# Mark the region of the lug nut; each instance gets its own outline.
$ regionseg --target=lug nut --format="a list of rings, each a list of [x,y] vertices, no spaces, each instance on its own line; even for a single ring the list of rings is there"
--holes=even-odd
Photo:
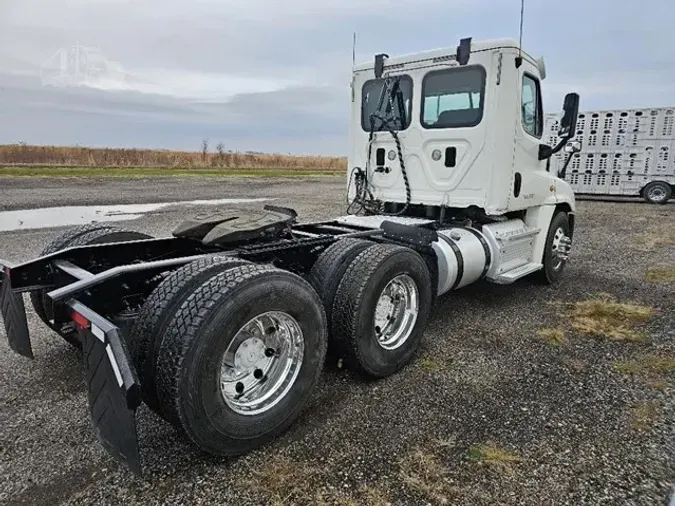
[[[238,382],[235,387],[236,392],[240,394],[244,391],[244,386],[242,382]]]
[[[263,377],[263,371],[260,369],[255,369],[254,373],[254,377],[259,380]]]
[[[265,356],[269,358],[275,356],[276,352],[273,348],[267,348],[265,351]]]

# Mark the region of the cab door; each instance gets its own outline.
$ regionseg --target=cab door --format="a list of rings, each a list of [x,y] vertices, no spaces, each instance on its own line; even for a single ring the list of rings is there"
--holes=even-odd
[[[519,85],[520,91],[517,103],[519,108],[514,134],[515,146],[514,161],[511,193],[509,201],[509,210],[522,209],[541,204],[551,193],[550,187],[553,179],[547,170],[546,160],[539,160],[539,148],[543,141],[544,119],[540,80],[535,65],[524,59],[519,71],[520,81]]]

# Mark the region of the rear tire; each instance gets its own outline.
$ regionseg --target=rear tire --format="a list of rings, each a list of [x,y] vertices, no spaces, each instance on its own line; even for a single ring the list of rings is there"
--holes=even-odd
[[[73,241],[80,236],[90,232],[109,228],[109,225],[91,224],[71,228],[65,233],[51,241],[42,251],[40,256],[44,256],[66,248],[71,241]],[[31,292],[30,297],[33,308],[40,319],[52,329],[49,316],[46,309],[44,301],[44,291]]]
[[[319,296],[310,284],[295,274],[268,266],[244,265],[219,273],[197,288],[184,302],[168,327],[160,352],[157,368],[157,388],[162,411],[201,448],[210,454],[228,456],[245,453],[269,441],[287,429],[298,416],[308,400],[318,380],[325,357],[327,336],[325,315]],[[222,385],[233,385],[231,374],[238,371],[238,363],[250,368],[260,360],[283,364],[285,350],[296,350],[299,344],[273,349],[271,354],[257,352],[255,343],[244,352],[242,363],[239,351],[250,340],[265,340],[279,336],[298,336],[297,332],[265,327],[264,336],[259,338],[257,333],[243,332],[252,321],[271,313],[288,315],[299,329],[303,352],[293,369],[295,376],[286,382],[278,383],[275,376],[254,375],[259,380],[236,392],[246,392],[243,399],[232,399],[230,390]],[[267,410],[242,413],[234,403],[245,402],[258,393],[269,404]],[[286,386],[267,399],[262,393],[280,384]],[[233,364],[231,369],[223,359],[226,351]],[[240,382],[251,381],[252,375],[248,372]],[[229,355],[235,345],[237,354]]]
[[[368,247],[373,245],[373,241],[347,238],[339,240],[326,249],[319,257],[312,268],[310,275],[310,282],[321,298],[325,309],[328,328],[332,329],[332,311],[334,299],[340,282],[348,268],[355,258]],[[333,351],[333,341],[329,336],[329,350]]]
[[[656,182],[651,182],[644,187],[642,194],[646,202],[653,204],[666,204],[672,196],[672,188],[668,183],[661,181],[654,181]]]
[[[410,248],[386,244],[377,244],[366,249],[351,263],[338,288],[333,307],[333,335],[349,362],[353,362],[367,374],[376,377],[389,376],[404,367],[416,352],[425,329],[432,302],[432,283],[428,267],[421,256]]]
[[[153,291],[145,301],[129,335],[129,350],[139,378],[144,402],[154,411],[163,416],[157,395],[156,378],[157,359],[165,333],[169,324],[182,304],[198,287],[216,274],[237,266],[251,264],[247,260],[223,256],[211,256],[192,262],[169,274]]]
[[[73,228],[55,239],[45,247],[40,256],[44,256],[71,247],[108,243],[122,241],[127,241],[152,238],[151,236],[138,232],[126,230],[115,226],[98,224],[89,224]],[[46,294],[48,290],[38,290],[30,294],[32,306],[39,318],[50,328],[56,332],[66,341],[81,350],[82,344],[77,332],[63,332],[51,323],[54,317],[50,302]]]

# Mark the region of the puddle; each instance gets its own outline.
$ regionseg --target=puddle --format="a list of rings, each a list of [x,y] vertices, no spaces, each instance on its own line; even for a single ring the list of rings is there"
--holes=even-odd
[[[202,200],[144,204],[92,206],[72,206],[10,211],[0,212],[0,232],[7,231],[79,225],[95,222],[103,222],[126,221],[140,218],[146,214],[173,207],[186,206],[230,205],[268,201],[273,199],[259,198],[242,198],[236,199]]]

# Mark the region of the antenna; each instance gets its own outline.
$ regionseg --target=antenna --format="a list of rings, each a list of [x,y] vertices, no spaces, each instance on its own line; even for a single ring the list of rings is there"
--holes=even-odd
[[[357,35],[355,30],[353,33],[353,38],[352,57],[352,70],[355,66],[356,54],[356,51]]]
[[[351,100],[353,103],[355,99],[354,78],[354,73],[356,57],[356,47],[357,35],[355,30],[353,33],[352,57],[352,72],[350,88],[351,88]]]
[[[525,0],[521,0],[520,22],[519,45],[519,56],[515,60],[516,68],[519,68],[522,64],[522,40],[523,34],[524,12]]]
[[[525,0],[521,0],[520,24],[519,45],[519,57],[523,58],[522,57],[522,46],[523,30],[524,16],[524,12]]]

